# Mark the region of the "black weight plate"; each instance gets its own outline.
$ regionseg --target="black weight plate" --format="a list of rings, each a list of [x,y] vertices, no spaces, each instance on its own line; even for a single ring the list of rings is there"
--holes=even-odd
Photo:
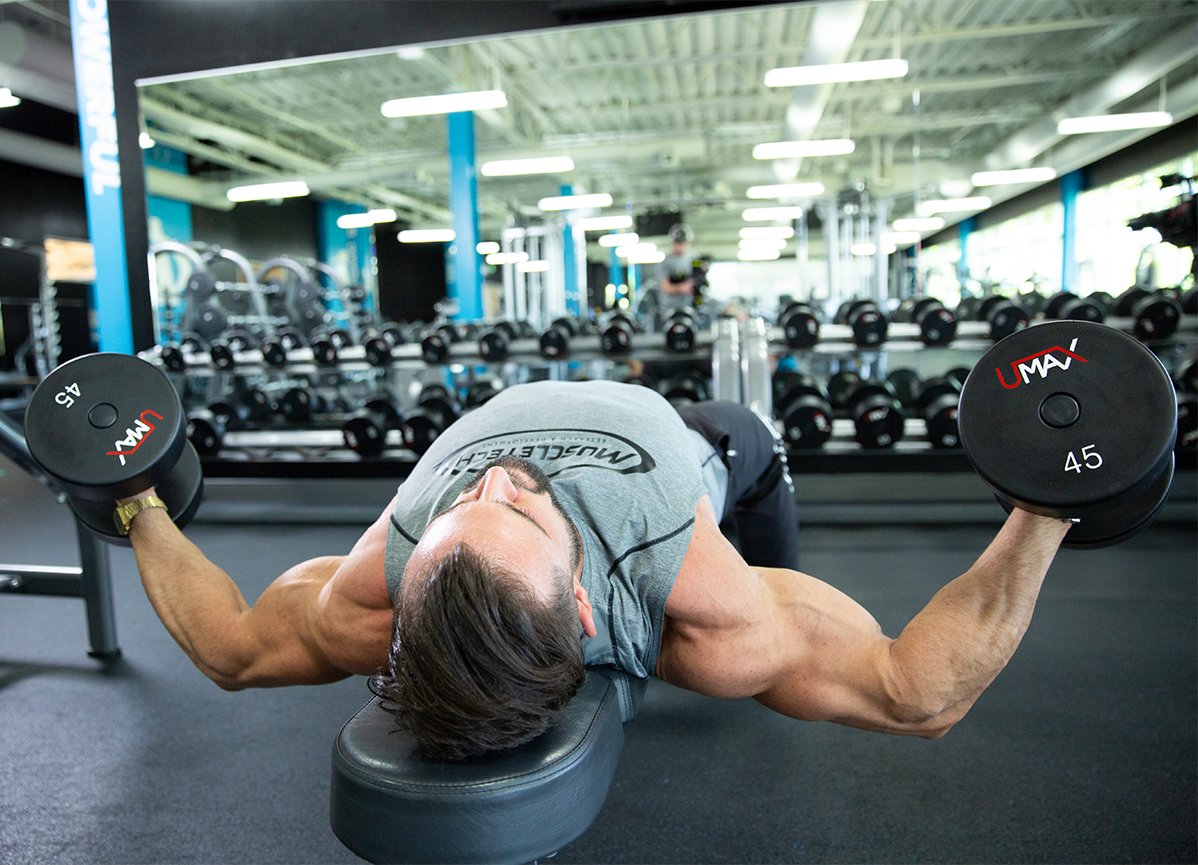
[[[110,502],[116,498],[137,494],[155,483],[176,462],[186,443],[185,419],[178,394],[163,372],[140,358],[114,353],[99,353],[80,356],[56,368],[38,385],[29,401],[25,418],[26,437],[33,457],[48,473],[61,481],[69,493],[82,499]]]
[[[1139,493],[1171,455],[1176,429],[1176,407],[1171,380],[1156,357],[1134,338],[1112,328],[1088,322],[1052,322],[1019,332],[992,347],[976,364],[962,392],[959,413],[962,442],[976,471],[999,495],[1032,512],[1050,516],[1070,517]],[[1055,409],[1076,405],[1076,419],[1072,423]]]
[[[809,348],[815,345],[819,340],[820,328],[819,321],[810,309],[801,304],[799,308],[793,309],[784,315],[782,325],[786,342],[791,348]]]
[[[857,440],[863,447],[871,449],[891,447],[903,438],[905,427],[905,418],[892,397],[874,394],[857,403],[854,409],[854,420]]]
[[[444,363],[448,359],[450,352],[449,341],[442,333],[438,332],[425,336],[421,342],[421,356],[425,363],[432,365]]]
[[[363,342],[366,360],[371,366],[380,367],[385,367],[389,365],[392,359],[390,343],[380,333],[366,338]]]
[[[508,351],[509,338],[505,332],[497,329],[482,334],[478,341],[478,350],[481,357],[488,362],[498,362],[503,360],[507,357]]]
[[[1133,329],[1134,335],[1141,340],[1160,339],[1167,339],[1175,333],[1179,325],[1182,313],[1180,305],[1175,301],[1159,297],[1150,297],[1143,299],[1134,306],[1133,313],[1134,318]]]
[[[1055,294],[1049,299],[1044,309],[1044,313],[1047,318],[1056,319],[1062,318],[1062,313],[1065,307],[1072,302],[1078,299],[1077,295],[1067,291],[1063,291]]]
[[[1179,393],[1177,405],[1178,417],[1178,430],[1175,451],[1194,450],[1198,445],[1198,396],[1192,393]]]
[[[1137,287],[1133,287],[1128,289],[1116,298],[1110,307],[1111,315],[1123,317],[1131,316],[1135,305],[1141,300],[1152,295],[1149,291]]]
[[[376,456],[384,451],[386,435],[386,418],[367,409],[354,414],[346,420],[342,427],[343,441],[349,449],[362,456]]]
[[[990,339],[996,342],[1026,328],[1030,322],[1030,317],[1027,311],[1019,305],[1012,302],[1003,302],[993,306],[987,319]]]
[[[953,341],[957,332],[957,320],[954,314],[942,306],[937,306],[932,308],[922,310],[918,319],[920,328],[920,339],[925,345],[936,346],[945,345]]]
[[[867,306],[850,312],[848,321],[853,332],[853,341],[859,347],[870,347],[879,345],[886,341],[888,333],[888,322],[884,315],[871,303]]]
[[[886,380],[903,406],[914,406],[920,385],[920,377],[915,370],[908,368],[898,368],[887,374]]]
[[[783,435],[789,446],[798,449],[813,449],[821,447],[830,439],[833,431],[833,422],[826,403],[813,395],[806,395],[794,401],[784,409],[782,419],[784,427]]]
[[[694,349],[696,338],[693,320],[687,316],[674,319],[668,325],[665,332],[665,340],[667,349],[676,352],[688,352]]]
[[[204,303],[216,293],[216,282],[212,275],[205,271],[196,271],[190,275],[184,287],[184,293],[187,303]]]
[[[830,375],[827,384],[827,389],[832,407],[837,409],[846,408],[851,394],[861,382],[861,377],[855,372],[843,370]]]
[[[539,341],[541,356],[547,359],[555,359],[565,356],[569,349],[569,332],[564,328],[555,325],[541,334]]]
[[[1010,302],[1008,298],[1001,295],[991,295],[979,301],[976,307],[976,318],[980,321],[987,321],[992,311],[1000,304],[1006,302]]]

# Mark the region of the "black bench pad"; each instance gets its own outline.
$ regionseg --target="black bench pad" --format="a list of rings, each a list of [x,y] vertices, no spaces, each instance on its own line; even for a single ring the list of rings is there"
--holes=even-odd
[[[421,758],[410,735],[396,729],[393,716],[380,708],[376,697],[345,724],[334,744],[330,817],[333,832],[351,851],[371,862],[416,863],[525,863],[550,855],[583,834],[602,807],[623,746],[622,719],[631,717],[644,683],[624,681],[621,674],[591,669],[584,685],[554,726],[533,742],[501,754],[460,763],[442,763]]]

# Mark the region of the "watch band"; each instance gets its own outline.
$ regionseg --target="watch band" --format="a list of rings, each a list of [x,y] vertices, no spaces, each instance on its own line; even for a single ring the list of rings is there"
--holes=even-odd
[[[113,517],[117,531],[120,536],[127,536],[130,532],[133,519],[139,513],[147,509],[158,508],[169,511],[165,502],[157,496],[150,495],[130,501],[116,507]]]

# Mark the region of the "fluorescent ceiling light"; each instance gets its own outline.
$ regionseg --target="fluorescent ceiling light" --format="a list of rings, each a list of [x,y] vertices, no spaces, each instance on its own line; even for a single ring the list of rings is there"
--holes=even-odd
[[[400,231],[397,236],[400,243],[423,243],[450,242],[454,240],[456,236],[454,229],[411,229]]]
[[[781,254],[779,250],[771,249],[739,249],[737,255],[738,260],[743,261],[763,261],[779,259]]]
[[[154,147],[156,143],[152,137],[146,132],[141,132],[139,135],[139,145],[141,149],[150,149]]]
[[[538,201],[538,207],[545,211],[557,211],[609,207],[613,200],[611,195],[606,193],[596,193],[594,194],[587,194],[560,196],[544,198]]]
[[[5,108],[14,107],[21,104],[22,99],[13,95],[9,87],[0,88],[0,108]]]
[[[503,108],[507,105],[506,95],[500,90],[453,93],[395,99],[383,103],[379,109],[385,117],[407,117]]]
[[[481,241],[476,244],[476,252],[481,255],[487,256],[499,252],[501,247],[499,243],[494,241]]]
[[[599,245],[603,247],[620,247],[631,246],[639,242],[639,235],[633,231],[629,233],[612,233],[601,236],[598,240]]]
[[[899,78],[906,76],[909,68],[907,61],[899,58],[777,68],[767,71],[763,84],[768,87],[806,86],[820,84]]]
[[[538,272],[547,272],[550,268],[550,262],[545,260],[537,260],[533,261],[524,261],[516,263],[516,270],[523,273]]]
[[[931,216],[943,213],[955,213],[985,210],[991,206],[992,202],[990,198],[983,196],[942,199],[934,199],[920,202],[917,208],[917,213],[921,216]]]
[[[498,252],[486,255],[485,260],[486,264],[496,266],[521,263],[529,261],[529,256],[527,252]]]
[[[934,231],[943,228],[946,220],[937,216],[929,216],[927,217],[916,217],[895,219],[892,224],[892,229],[897,232],[911,232]]]
[[[480,173],[484,176],[491,177],[559,173],[572,171],[575,166],[573,160],[567,156],[556,156],[521,159],[503,160],[496,160],[483,163],[480,168]]]
[[[787,244],[786,238],[741,238],[738,244],[738,248],[742,250],[751,249],[781,250],[785,248]]]
[[[346,230],[370,227],[374,224],[374,220],[368,212],[358,213],[345,214],[337,218],[336,223],[337,227]]]
[[[883,232],[882,237],[884,244],[908,245],[917,243],[921,241],[922,237],[920,231],[901,231]]]
[[[576,219],[573,226],[584,231],[603,231],[627,229],[633,227],[633,218],[629,215],[614,215],[610,216],[588,217]]]
[[[302,181],[284,181],[269,183],[248,185],[231,188],[227,191],[226,196],[231,202],[243,202],[263,200],[271,200],[294,197],[303,197],[309,195],[310,191],[306,183]]]
[[[397,213],[392,209],[386,208],[384,209],[373,209],[367,212],[346,214],[337,218],[336,223],[337,227],[344,229],[366,228],[377,224],[397,221]]]
[[[1056,178],[1056,171],[1049,167],[1036,167],[1032,168],[976,172],[971,177],[971,181],[975,187],[1044,182]]]
[[[822,139],[818,140],[771,142],[756,145],[753,149],[753,158],[760,160],[845,155],[855,151],[855,142],[850,139]]]
[[[789,226],[748,226],[742,227],[739,231],[739,235],[741,239],[758,238],[779,238],[788,239],[793,237],[795,232],[793,228]]]
[[[822,195],[825,191],[824,184],[817,182],[803,182],[799,183],[760,185],[749,187],[746,192],[746,198],[755,199],[807,198]]]
[[[665,253],[658,250],[652,251],[636,252],[628,256],[626,260],[628,264],[658,264],[665,260]]]
[[[651,242],[643,242],[614,248],[617,256],[623,258],[629,258],[642,255],[649,255],[657,251],[656,244]]]
[[[855,256],[863,257],[875,255],[877,248],[873,243],[865,243],[860,243],[852,244],[850,248],[850,253]],[[894,244],[893,244],[883,242],[883,254],[889,255],[897,251]]]
[[[1104,132],[1170,126],[1173,122],[1173,117],[1169,112],[1161,111],[1143,112],[1073,117],[1060,120],[1057,125],[1057,132],[1062,135]]]
[[[763,221],[787,219],[792,220],[800,218],[803,213],[803,208],[798,206],[779,206],[777,207],[765,207],[747,208],[742,213],[742,218],[746,221]]]

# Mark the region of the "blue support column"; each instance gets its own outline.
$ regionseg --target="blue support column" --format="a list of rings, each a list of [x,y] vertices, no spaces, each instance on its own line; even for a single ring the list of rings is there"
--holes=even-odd
[[[459,320],[472,321],[483,318],[482,288],[483,284],[482,262],[476,248],[479,240],[477,182],[474,125],[473,112],[456,112],[448,115],[448,138],[450,169],[450,202],[455,233],[454,252],[448,290],[450,298],[457,302]]]
[[[615,247],[609,247],[609,281],[615,288],[615,296],[612,300],[617,300],[626,294],[628,290],[627,284],[625,281],[625,270],[620,258],[617,254]],[[630,272],[635,265],[629,265]],[[626,286],[622,291],[620,287],[622,285]]]
[[[100,351],[132,354],[134,349],[125,250],[119,159],[107,0],[69,0],[76,88],[83,160],[83,178],[90,240],[94,250],[95,270],[93,293]]]
[[[1083,171],[1079,169],[1062,176],[1059,180],[1063,212],[1061,291],[1074,292],[1077,286],[1078,271],[1076,253],[1077,213],[1077,199],[1083,188]]]
[[[564,226],[562,239],[563,251],[564,283],[565,306],[567,314],[576,316],[581,313],[581,306],[575,244],[574,226],[568,218]],[[572,184],[561,184],[559,194],[565,196],[573,194]]]
[[[968,241],[970,236],[976,229],[976,220],[973,216],[961,221],[958,225],[958,230],[960,250],[960,256],[957,268],[958,279],[963,283],[969,276],[968,259]]]

